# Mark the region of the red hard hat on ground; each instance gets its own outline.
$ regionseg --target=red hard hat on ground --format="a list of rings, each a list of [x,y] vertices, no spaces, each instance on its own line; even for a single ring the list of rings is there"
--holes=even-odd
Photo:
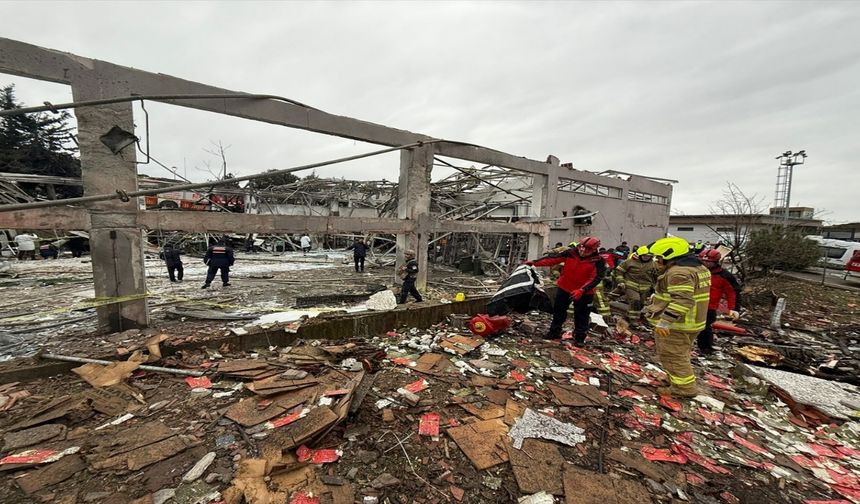
[[[581,239],[578,243],[578,247],[584,252],[589,255],[595,252],[599,249],[601,243],[599,239],[595,237],[588,236]]]
[[[722,257],[719,251],[715,249],[708,249],[704,250],[698,254],[698,258],[702,261],[713,262],[718,263],[721,261]]]

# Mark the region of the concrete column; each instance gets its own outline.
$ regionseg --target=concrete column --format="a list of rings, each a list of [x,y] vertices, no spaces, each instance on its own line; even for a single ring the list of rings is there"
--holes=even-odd
[[[138,198],[132,198],[128,201],[114,200],[88,204],[91,220],[90,241],[95,293],[98,298],[118,298],[140,296],[146,293],[142,230],[137,228],[136,217],[138,210]],[[113,193],[119,190],[129,192],[137,190],[136,146],[129,145],[116,156],[98,139],[116,125],[126,131],[134,132],[133,109],[130,103],[105,106],[80,108],[76,110],[84,195]],[[117,331],[148,326],[147,299],[141,298],[107,305],[97,308],[100,326],[105,330]],[[93,82],[73,86],[74,101],[97,99],[110,95]]]
[[[419,267],[419,273],[416,283],[417,289],[425,289],[427,280],[427,249],[429,234],[425,226],[420,225],[420,220],[430,218],[431,187],[430,182],[434,153],[432,144],[401,151],[401,160],[398,191],[398,219],[404,219],[418,221],[415,232],[397,235],[396,272],[405,263],[403,253],[407,249],[416,250]]]
[[[549,166],[548,175],[534,175],[533,180],[533,192],[531,206],[530,217],[543,219],[547,224],[552,225],[546,219],[557,217],[560,213],[557,208],[557,194],[560,160],[551,154],[546,160]],[[539,257],[546,248],[548,237],[532,233],[529,237],[528,258],[533,259]]]

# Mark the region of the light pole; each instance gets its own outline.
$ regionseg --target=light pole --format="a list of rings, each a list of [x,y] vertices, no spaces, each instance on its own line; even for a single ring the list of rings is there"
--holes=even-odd
[[[775,196],[775,208],[783,208],[783,229],[788,227],[790,200],[793,170],[794,166],[803,164],[807,155],[804,149],[794,154],[790,150],[783,153],[775,158],[780,162],[778,169],[777,182]]]

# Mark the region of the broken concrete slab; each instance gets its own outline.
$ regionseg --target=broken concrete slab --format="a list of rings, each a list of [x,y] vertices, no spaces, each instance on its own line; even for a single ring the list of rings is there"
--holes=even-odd
[[[609,404],[609,401],[603,396],[598,388],[592,385],[576,385],[548,384],[548,387],[561,405],[574,407],[595,406],[604,406]]]
[[[522,493],[531,494],[545,491],[554,495],[564,495],[563,476],[565,461],[555,444],[533,439],[528,439],[524,441],[522,449],[513,448],[511,443],[507,443],[507,451],[517,484]]]
[[[848,405],[853,404],[860,404],[860,388],[853,385],[827,380],[785,371],[743,364],[745,370],[787,393],[795,402],[811,406],[834,418],[845,420],[856,418],[855,413],[858,409]]]
[[[617,478],[612,475],[594,472],[574,466],[568,464],[565,468],[564,477],[564,492],[566,504],[640,504],[652,501],[650,493],[643,485],[635,481]]]
[[[497,418],[473,423],[448,429],[447,432],[478,470],[483,470],[508,461],[508,457],[503,436],[507,433],[507,426]]]

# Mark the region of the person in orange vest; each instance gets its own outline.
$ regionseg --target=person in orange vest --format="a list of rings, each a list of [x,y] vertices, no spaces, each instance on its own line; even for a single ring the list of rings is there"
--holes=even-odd
[[[595,237],[585,237],[574,247],[566,249],[559,253],[552,253],[533,261],[527,261],[526,264],[541,267],[564,263],[563,270],[557,282],[558,287],[553,308],[553,319],[545,339],[560,339],[563,325],[567,317],[567,309],[573,302],[574,308],[574,331],[575,343],[580,346],[584,344],[590,321],[590,306],[593,300],[595,288],[602,282],[606,269],[604,261],[598,254],[600,240]]]
[[[728,315],[734,320],[738,318],[741,298],[741,286],[733,274],[723,269],[720,263],[722,259],[720,252],[714,249],[705,249],[698,256],[703,265],[708,268],[711,273],[711,285],[707,316],[705,328],[700,332],[697,338],[697,345],[700,353],[711,353],[713,349],[713,335],[712,324],[716,321],[717,313],[721,300],[725,297],[729,311]]]
[[[229,269],[235,262],[233,250],[227,243],[227,238],[222,238],[217,244],[209,247],[204,257],[204,262],[208,267],[207,276],[204,284],[200,289],[208,289],[216,274],[220,270],[221,279],[224,287],[229,286]]]

